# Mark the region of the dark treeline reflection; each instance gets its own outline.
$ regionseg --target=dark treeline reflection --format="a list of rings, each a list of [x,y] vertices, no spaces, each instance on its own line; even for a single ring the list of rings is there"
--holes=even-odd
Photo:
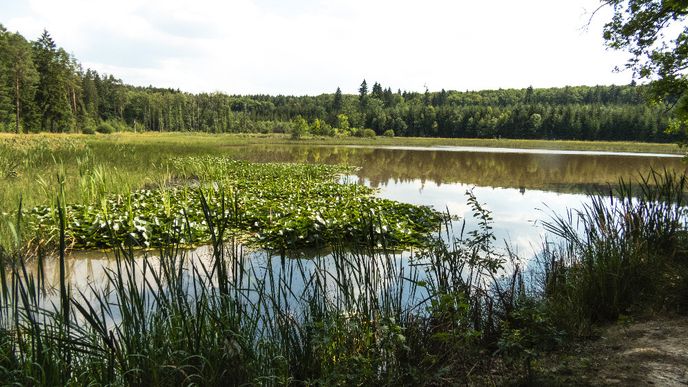
[[[390,180],[401,182],[417,180],[439,184],[461,183],[482,186],[547,190],[561,192],[581,192],[594,187],[602,187],[618,182],[619,178],[633,179],[654,169],[681,172],[686,170],[686,164],[679,158],[609,155],[601,155],[464,152],[433,150],[315,146],[300,146],[261,145],[232,149],[234,157],[251,161],[266,162],[293,162],[346,164],[360,167],[359,178],[368,180],[373,187],[387,184]]]

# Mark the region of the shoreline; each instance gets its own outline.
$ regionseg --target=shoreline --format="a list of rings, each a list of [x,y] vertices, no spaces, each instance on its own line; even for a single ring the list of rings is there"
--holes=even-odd
[[[400,147],[432,147],[436,150],[443,148],[484,148],[553,151],[568,151],[601,152],[612,155],[634,155],[639,154],[662,155],[685,155],[684,151],[679,145],[672,143],[560,140],[524,139],[449,138],[407,137],[388,137],[380,136],[373,138],[345,137],[305,137],[299,140],[293,140],[283,134],[227,133],[215,134],[196,132],[146,132],[142,133],[126,132],[119,132],[107,135],[89,135],[69,133],[64,134],[46,133],[24,134],[0,133],[0,141],[7,139],[45,137],[68,138],[77,138],[87,141],[109,141],[117,143],[136,143],[142,140],[166,143],[183,143],[187,145],[214,145],[220,147],[238,145],[252,145],[291,144],[337,146]]]

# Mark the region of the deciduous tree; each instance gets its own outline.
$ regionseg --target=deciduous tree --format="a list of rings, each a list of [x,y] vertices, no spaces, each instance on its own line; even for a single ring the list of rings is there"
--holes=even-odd
[[[688,26],[685,21],[688,16],[688,0],[604,0],[602,6],[612,6],[614,14],[611,21],[605,24],[603,35],[607,45],[614,49],[627,51],[631,55],[625,66],[633,71],[634,77],[651,81],[651,96],[655,100],[669,103],[678,124],[684,126],[688,121]]]

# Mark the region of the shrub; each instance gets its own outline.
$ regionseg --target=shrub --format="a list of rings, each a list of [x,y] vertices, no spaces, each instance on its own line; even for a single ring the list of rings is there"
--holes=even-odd
[[[365,138],[372,138],[376,137],[376,133],[374,130],[370,129],[364,129],[362,130],[362,134],[361,136]]]
[[[291,132],[291,123],[287,122],[275,122],[272,128],[272,133],[276,133],[281,134]]]
[[[342,137],[348,137],[352,136],[352,134],[350,130],[348,130],[334,129],[335,133],[335,136]]]
[[[266,134],[270,133],[270,131],[272,123],[269,121],[261,121],[257,122],[256,127],[257,131],[262,134]]]
[[[113,127],[110,123],[106,122],[101,122],[96,129],[97,132],[103,134],[110,134],[114,132],[115,131]]]
[[[394,131],[391,129],[387,129],[389,130],[384,131],[383,136],[388,137],[394,137],[395,135]]]
[[[113,131],[121,132],[130,131],[133,129],[127,125],[124,121],[120,120],[116,120],[111,122],[111,125],[113,129]]]
[[[82,129],[82,134],[86,134],[91,135],[95,134],[95,130],[91,126],[87,126],[83,128]]]
[[[295,140],[300,139],[304,135],[308,133],[309,127],[307,122],[302,116],[297,116],[292,122],[292,127],[291,138]]]
[[[317,118],[311,125],[310,131],[313,135],[326,136],[333,136],[335,132],[333,128],[326,122]]]

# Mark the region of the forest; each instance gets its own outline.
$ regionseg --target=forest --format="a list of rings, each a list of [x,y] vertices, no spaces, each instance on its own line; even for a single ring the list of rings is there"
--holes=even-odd
[[[17,33],[10,32],[0,25],[0,132],[55,132],[108,133],[114,131],[193,131],[213,133],[290,133],[295,137],[305,134],[320,136],[365,136],[388,135],[421,137],[610,140],[624,140],[654,142],[676,142],[677,134],[666,133],[668,122],[666,105],[647,103],[644,97],[647,87],[642,85],[606,86],[569,86],[560,88],[459,91],[448,90],[419,92],[395,91],[375,81],[370,87],[364,79],[357,94],[343,94],[339,88],[333,93],[310,96],[232,95],[221,93],[190,93],[172,89],[128,85],[111,74],[101,74],[91,69],[84,70],[78,60],[58,46],[47,30],[34,42]]]

